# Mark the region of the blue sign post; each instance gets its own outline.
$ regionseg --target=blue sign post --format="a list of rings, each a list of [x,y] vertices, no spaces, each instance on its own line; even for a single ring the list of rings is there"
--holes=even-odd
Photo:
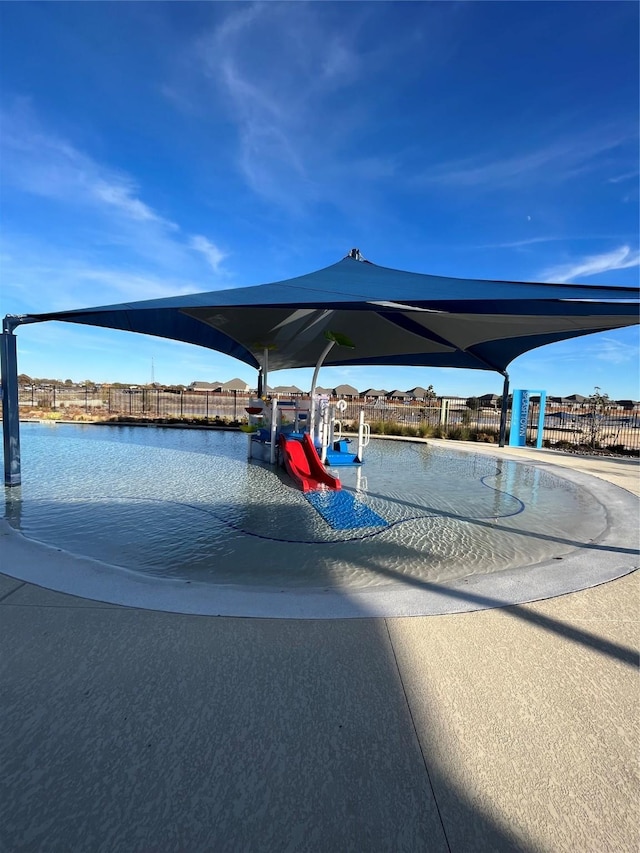
[[[540,394],[540,400],[536,446],[541,449],[543,434],[546,399],[546,391],[528,390],[517,389],[513,391],[510,432],[509,437],[509,446],[520,447],[526,446],[527,435],[528,417],[530,398],[532,394]]]

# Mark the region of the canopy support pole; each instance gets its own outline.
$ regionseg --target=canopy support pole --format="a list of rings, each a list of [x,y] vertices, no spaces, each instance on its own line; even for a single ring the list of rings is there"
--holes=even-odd
[[[9,317],[5,317],[1,335],[0,352],[2,391],[3,435],[4,457],[4,477],[5,485],[10,486],[20,485],[21,479],[19,416],[17,358],[16,338],[13,333],[14,324]]]
[[[269,352],[267,347],[265,347],[264,350],[262,372],[262,379],[263,389],[265,396],[268,392],[268,352]]]
[[[310,394],[310,407],[309,430],[312,440],[314,440],[315,420],[315,414],[314,395],[319,371],[326,357],[336,342],[335,340],[330,340],[325,347],[320,356],[316,365],[312,379]]]
[[[501,404],[501,410],[499,434],[499,447],[503,448],[505,446],[506,428],[509,388],[509,375],[505,370],[504,375],[504,380]]]
[[[262,398],[263,394],[263,377],[262,366],[258,370],[257,393],[257,398]]]

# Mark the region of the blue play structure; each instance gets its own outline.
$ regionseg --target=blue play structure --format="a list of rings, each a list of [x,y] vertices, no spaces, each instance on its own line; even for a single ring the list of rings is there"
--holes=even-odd
[[[346,412],[347,404],[342,400],[332,403],[325,396],[316,396],[312,400],[271,401],[253,400],[247,410],[249,417],[249,457],[276,464],[283,464],[296,486],[302,490],[306,499],[332,529],[345,530],[386,527],[389,523],[363,502],[360,496],[342,490],[340,479],[329,474],[326,469],[352,466],[358,468],[362,467],[364,448],[368,445],[370,437],[369,425],[364,422],[364,413],[360,411],[357,439],[353,441],[342,436],[342,424],[337,416]]]
[[[255,458],[275,464],[278,460],[280,436],[284,436],[289,440],[302,441],[305,434],[309,434],[322,464],[331,467],[360,466],[363,462],[364,451],[370,440],[370,427],[364,420],[364,413],[360,411],[357,434],[354,440],[343,436],[342,423],[338,416],[346,412],[347,402],[341,399],[332,404],[326,396],[314,396],[313,403],[309,400],[273,400],[266,402],[260,399],[252,400],[248,408],[250,437],[248,458]]]

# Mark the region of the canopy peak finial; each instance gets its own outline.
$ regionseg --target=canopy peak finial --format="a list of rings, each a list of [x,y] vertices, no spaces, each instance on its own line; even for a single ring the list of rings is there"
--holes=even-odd
[[[347,257],[363,262],[367,261],[366,260],[358,248],[352,248],[349,253]]]

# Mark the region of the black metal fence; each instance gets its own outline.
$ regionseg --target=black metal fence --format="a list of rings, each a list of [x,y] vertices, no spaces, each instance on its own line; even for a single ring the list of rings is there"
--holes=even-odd
[[[152,388],[111,388],[101,389],[93,388],[21,386],[19,390],[19,405],[22,411],[28,408],[58,412],[85,412],[99,416],[124,415],[153,418],[218,418],[228,420],[241,420],[246,417],[245,408],[249,403],[249,395],[232,392],[228,394]]]
[[[426,434],[465,439],[472,438],[482,441],[497,441],[500,427],[500,409],[495,407],[469,409],[464,399],[435,400],[431,405],[380,403],[371,404],[354,401],[348,405],[342,420],[356,420],[361,407],[365,412],[365,420],[371,424],[374,430],[400,434],[420,434],[426,430]],[[544,447],[581,447],[587,449],[609,449],[621,452],[640,449],[640,411],[627,411],[613,407],[603,413],[592,412],[585,408],[572,411],[545,411],[542,440]],[[527,444],[537,444],[539,425],[539,404],[533,400],[528,409]],[[511,413],[509,409],[507,417],[507,435],[510,427]]]
[[[104,418],[118,416],[154,419],[174,418],[243,421],[250,398],[248,394],[150,388],[97,388],[20,386],[19,401],[22,416],[27,416],[29,411],[55,413],[56,417],[81,414]],[[372,425],[372,431],[391,434],[424,435],[497,441],[500,421],[500,409],[495,407],[469,409],[464,399],[441,398],[433,400],[404,402],[385,399],[377,400],[348,399],[346,411],[340,417],[345,425],[356,423],[361,409],[365,411],[365,420]],[[578,446],[630,451],[640,449],[640,412],[611,407],[603,413],[591,413],[587,407],[555,410],[548,405],[544,423],[543,446]],[[537,441],[539,409],[533,400],[529,408],[527,439],[532,445]]]

